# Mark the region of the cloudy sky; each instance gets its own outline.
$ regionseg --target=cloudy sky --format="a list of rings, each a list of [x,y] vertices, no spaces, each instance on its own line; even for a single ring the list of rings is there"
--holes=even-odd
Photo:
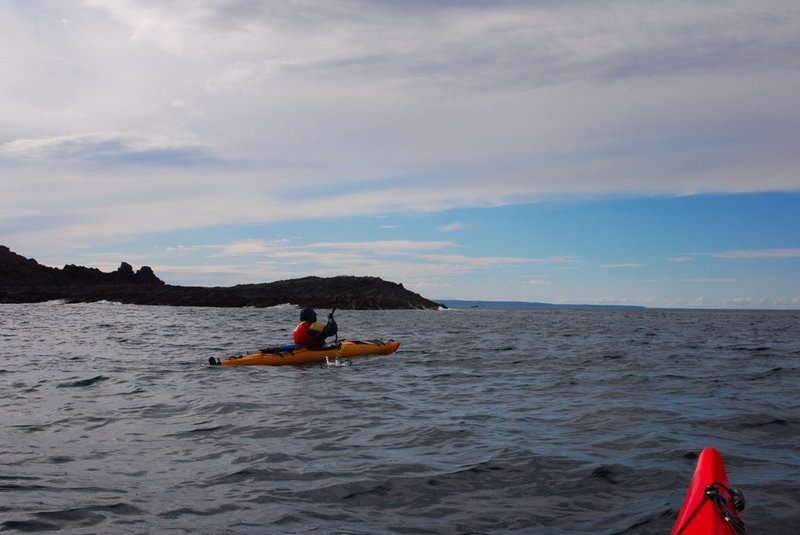
[[[372,275],[396,281],[431,298],[491,299],[583,303],[626,303],[650,306],[800,308],[800,5],[796,0],[639,2],[602,0],[297,0],[0,0],[0,244],[47,265],[84,264],[111,271],[122,262],[152,266],[162,279],[175,284],[225,285],[315,275]]]

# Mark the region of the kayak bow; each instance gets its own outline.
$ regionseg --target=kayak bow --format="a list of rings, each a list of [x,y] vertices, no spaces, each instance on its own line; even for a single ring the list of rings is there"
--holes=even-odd
[[[744,509],[744,498],[740,492],[730,487],[719,452],[713,448],[706,448],[700,454],[694,474],[671,535],[741,535],[746,533],[743,523],[737,514]]]

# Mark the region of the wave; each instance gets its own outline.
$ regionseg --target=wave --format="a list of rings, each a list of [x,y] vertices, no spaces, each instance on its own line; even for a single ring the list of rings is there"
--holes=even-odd
[[[95,505],[83,507],[32,513],[33,518],[24,520],[8,520],[0,524],[4,530],[11,530],[25,532],[52,531],[81,527],[92,527],[100,524],[110,517],[129,516],[143,516],[145,512],[135,506],[125,503],[117,503],[109,505]]]
[[[109,380],[111,378],[103,375],[99,375],[86,379],[84,379],[59,383],[56,387],[63,388],[80,388],[89,387],[102,382]]]

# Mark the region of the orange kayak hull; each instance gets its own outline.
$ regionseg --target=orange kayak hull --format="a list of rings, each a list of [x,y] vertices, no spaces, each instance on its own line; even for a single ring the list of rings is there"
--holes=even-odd
[[[217,359],[213,364],[228,366],[239,366],[262,365],[272,366],[283,365],[299,365],[338,359],[347,359],[361,356],[380,355],[386,355],[396,352],[399,346],[399,342],[395,340],[344,340],[335,344],[318,348],[289,348],[283,347],[267,349],[248,354]]]

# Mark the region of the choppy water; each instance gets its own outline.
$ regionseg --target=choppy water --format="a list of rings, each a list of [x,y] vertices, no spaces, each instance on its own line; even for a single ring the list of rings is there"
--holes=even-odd
[[[209,367],[206,358],[288,341],[298,313],[294,308],[246,309],[143,307],[108,304],[74,304],[0,305],[0,388],[4,409],[0,414],[0,532],[60,531],[64,533],[415,533],[665,534],[670,531],[701,448],[712,445],[721,451],[731,482],[743,489],[749,504],[743,516],[751,534],[796,534],[800,525],[800,312],[617,310],[487,310],[338,312],[340,335],[349,338],[397,338],[402,344],[396,355],[357,359],[345,367]]]

